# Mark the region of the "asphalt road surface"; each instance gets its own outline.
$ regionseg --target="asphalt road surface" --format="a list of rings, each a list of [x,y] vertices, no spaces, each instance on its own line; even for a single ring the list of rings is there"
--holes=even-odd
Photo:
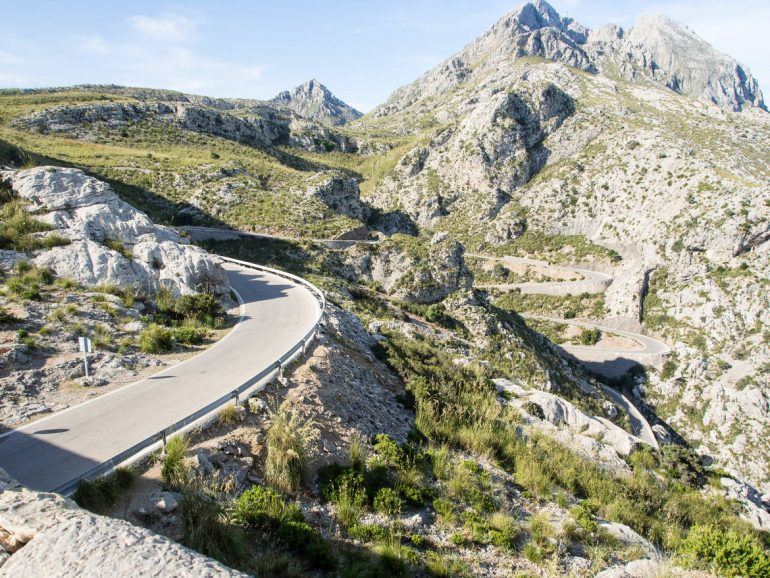
[[[36,490],[50,491],[81,476],[85,472],[222,397],[269,366],[298,343],[313,326],[318,316],[319,303],[309,290],[282,277],[225,263],[231,285],[243,299],[242,318],[225,338],[197,356],[145,379],[14,430],[0,438],[0,466],[23,485]]]

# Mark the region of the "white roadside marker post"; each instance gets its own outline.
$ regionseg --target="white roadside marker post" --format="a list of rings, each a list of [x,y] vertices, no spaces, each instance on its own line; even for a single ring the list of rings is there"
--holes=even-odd
[[[92,352],[92,343],[90,339],[86,337],[79,337],[79,346],[80,350],[83,354],[83,358],[85,371],[85,377],[89,377],[89,368],[88,363],[87,354]]]

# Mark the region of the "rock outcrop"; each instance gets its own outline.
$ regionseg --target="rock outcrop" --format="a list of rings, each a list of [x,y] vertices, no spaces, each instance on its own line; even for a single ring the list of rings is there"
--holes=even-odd
[[[2,479],[0,493],[0,528],[7,536],[5,543],[12,551],[0,566],[0,576],[19,578],[37,578],[41,576],[65,576],[100,577],[108,571],[115,576],[148,576],[157,577],[198,576],[225,577],[246,576],[150,531],[133,525],[125,521],[92,514],[79,508],[73,501],[56,494],[33,492],[19,486],[0,469]]]
[[[108,184],[88,176],[80,170],[60,167],[37,167],[7,175],[16,194],[32,203],[32,209],[41,214],[40,219],[52,225],[56,232],[70,239],[71,243],[34,255],[35,264],[52,268],[59,275],[72,278],[85,285],[114,284],[124,289],[130,287],[151,295],[164,288],[177,295],[209,290],[222,295],[230,290],[226,275],[218,260],[199,248],[192,246],[172,229],[154,225],[145,214],[122,201]]]
[[[457,290],[470,288],[472,277],[463,260],[463,248],[460,243],[436,237],[428,252],[419,246],[419,242],[403,236],[376,246],[365,245],[353,247],[347,251],[346,261],[349,268],[346,273],[351,279],[363,279],[379,285],[389,294],[401,301],[417,303],[433,303],[441,300]]]
[[[220,137],[254,146],[269,147],[279,141],[288,139],[288,121],[272,116],[251,115],[244,118],[209,108],[174,102],[149,102],[136,104],[122,103],[94,104],[56,107],[38,112],[19,119],[16,124],[29,130],[48,133],[64,133],[76,135],[82,138],[93,138],[94,131],[99,128],[118,129],[140,122],[159,122],[175,126],[182,129]]]

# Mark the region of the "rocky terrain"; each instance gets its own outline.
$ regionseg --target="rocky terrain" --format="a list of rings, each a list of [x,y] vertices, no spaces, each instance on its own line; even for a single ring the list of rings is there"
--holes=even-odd
[[[75,336],[73,313],[113,338],[95,360],[99,373],[134,374],[157,359],[128,344],[156,312],[157,296],[228,292],[215,260],[166,225],[205,225],[274,235],[199,242],[210,251],[269,265],[306,277],[324,289],[330,305],[321,337],[287,377],[184,441],[140,467],[136,488],[95,506],[87,484],[79,502],[147,527],[252,575],[633,575],[766,575],[770,522],[770,258],[770,118],[756,81],[744,66],[710,46],[685,26],[661,17],[641,17],[628,31],[611,24],[592,31],[539,0],[504,15],[491,29],[363,117],[314,80],[267,101],[209,98],[166,91],[104,86],[0,92],[0,162],[39,167],[2,173],[9,185],[2,221],[14,231],[0,236],[5,251],[3,417],[11,422],[77,399],[52,390],[56,381],[77,379],[73,351],[56,345]],[[591,374],[564,347],[628,350],[628,358],[646,335],[663,345],[654,362],[630,363],[622,375]],[[40,223],[27,232],[18,206]],[[119,288],[118,297],[93,286],[106,282]],[[22,295],[36,282],[41,301]],[[290,473],[276,478],[276,460]],[[193,529],[209,528],[210,543]]]

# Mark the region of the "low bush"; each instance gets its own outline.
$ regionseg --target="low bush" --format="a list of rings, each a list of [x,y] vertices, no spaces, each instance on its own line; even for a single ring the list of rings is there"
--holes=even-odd
[[[382,488],[377,493],[374,499],[373,504],[375,510],[389,517],[395,517],[399,515],[402,506],[402,502],[397,491],[391,488]]]
[[[281,495],[271,488],[257,485],[250,488],[243,492],[234,502],[233,511],[234,518],[245,525],[256,528],[269,529],[275,529],[282,523],[293,521],[298,522],[305,521],[299,506],[287,503]]]
[[[141,334],[139,339],[141,352],[156,354],[167,352],[172,349],[172,332],[167,328],[153,323],[148,326]]]
[[[683,562],[690,567],[714,571],[724,576],[743,576],[749,578],[757,578],[770,576],[770,555],[758,539],[746,532],[742,533],[732,529],[727,530],[713,525],[698,525],[693,527],[679,547],[679,552]]]
[[[578,339],[580,344],[589,346],[597,344],[600,340],[602,336],[601,330],[593,328],[594,329],[586,329],[588,328],[582,330],[580,334]]]
[[[188,324],[178,327],[171,328],[171,336],[174,341],[183,345],[196,345],[201,343],[208,337],[208,331],[203,328]]]
[[[275,537],[304,559],[314,568],[322,570],[333,570],[336,566],[336,561],[330,545],[321,534],[306,522],[302,513],[298,506],[288,503],[272,488],[261,486],[255,486],[248,489],[235,500],[233,508],[233,517],[244,525],[264,531]]]
[[[175,300],[173,307],[173,311],[180,319],[189,319],[194,320],[208,327],[216,327],[221,323],[224,317],[224,311],[219,299],[212,295],[207,293],[200,293],[191,295],[184,295]]]

